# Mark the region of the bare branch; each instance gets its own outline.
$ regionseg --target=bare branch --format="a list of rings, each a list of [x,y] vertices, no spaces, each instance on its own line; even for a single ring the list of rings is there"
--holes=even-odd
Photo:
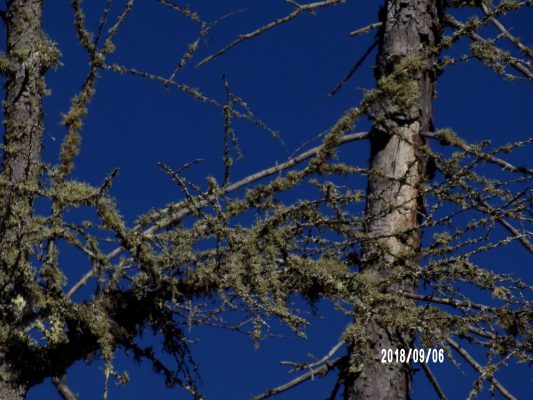
[[[207,63],[212,61],[240,43],[258,36],[269,30],[292,20],[304,11],[312,11],[316,9],[341,3],[344,0],[325,0],[307,4],[301,5],[291,1],[290,3],[295,6],[295,10],[283,18],[279,18],[263,26],[252,32],[246,34],[242,34],[236,39],[228,45],[210,56],[205,58],[197,64],[197,68]]]
[[[364,34],[370,31],[378,28],[382,26],[384,24],[381,22],[375,22],[377,23],[373,23],[366,26],[358,29],[349,33],[350,36],[357,36],[363,34]]]
[[[338,365],[346,360],[346,356],[343,356],[326,363],[322,366],[320,368],[312,369],[308,372],[296,378],[291,381],[277,387],[269,390],[253,398],[253,400],[262,400],[274,396],[278,394],[286,391],[316,376],[322,377],[338,366]]]
[[[326,362],[345,344],[345,340],[340,340],[336,345],[331,348],[329,352],[320,359],[313,363],[308,364],[302,363],[298,363],[283,361],[280,363],[283,365],[290,365],[295,366],[294,370],[312,369]]]
[[[446,400],[446,397],[444,393],[435,376],[427,364],[423,362],[420,363],[420,364],[426,375],[426,376],[438,395],[441,400]]]
[[[56,377],[53,378],[52,381],[63,400],[77,400],[77,396],[76,395],[69,387],[66,383],[66,379],[64,375],[63,377],[60,378]]]
[[[87,284],[88,281],[93,277],[96,272],[96,268],[94,268],[90,270],[79,279],[71,288],[67,293],[66,296],[67,298],[71,298],[80,288]]]
[[[491,382],[506,399],[511,400],[517,400],[494,376],[490,375],[485,377],[486,371],[465,349],[452,339],[448,337],[447,341],[450,345],[452,347],[460,354],[463,359],[482,375],[483,377]]]
[[[343,78],[333,89],[327,96],[332,96],[336,94],[341,88],[353,75],[364,62],[369,55],[372,51],[378,44],[380,40],[375,40],[369,47],[359,60],[358,60],[350,70]]]

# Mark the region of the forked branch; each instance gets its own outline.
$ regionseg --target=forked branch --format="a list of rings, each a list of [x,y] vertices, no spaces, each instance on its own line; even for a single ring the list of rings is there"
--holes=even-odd
[[[296,378],[284,384],[269,390],[253,398],[253,400],[262,400],[276,395],[286,391],[304,382],[317,376],[323,377],[342,363],[346,361],[347,356],[343,356],[327,362],[320,367],[312,369]]]

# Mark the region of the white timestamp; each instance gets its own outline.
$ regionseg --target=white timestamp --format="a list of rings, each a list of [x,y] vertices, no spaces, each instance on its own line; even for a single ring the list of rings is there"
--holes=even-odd
[[[426,364],[430,362],[435,363],[444,363],[444,349],[421,349],[413,348],[405,349],[381,349],[381,363],[409,363],[413,362],[418,363],[418,362]]]

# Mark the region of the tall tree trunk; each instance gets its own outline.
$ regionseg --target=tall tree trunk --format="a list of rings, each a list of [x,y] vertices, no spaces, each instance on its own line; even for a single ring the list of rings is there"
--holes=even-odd
[[[432,129],[432,101],[434,97],[435,73],[431,63],[435,61],[435,47],[440,37],[443,6],[440,1],[418,0],[389,0],[381,13],[380,47],[377,59],[376,78],[383,97],[380,102],[382,108],[376,112],[375,120],[371,135],[371,171],[368,181],[366,212],[368,234],[382,237],[365,245],[363,249],[363,271],[376,273],[385,278],[396,268],[408,268],[410,263],[416,263],[416,254],[420,241],[419,216],[423,209],[419,188],[426,178],[426,164],[419,148],[424,144],[422,133]],[[412,338],[408,332],[392,332],[389,328],[371,320],[365,327],[370,341],[370,353],[373,359],[365,360],[363,368],[357,376],[350,377],[345,384],[345,400],[366,399],[404,399],[409,397],[410,383],[409,367],[401,364],[381,364],[380,359],[381,349],[399,348],[402,343],[412,343]],[[411,280],[389,286],[387,290],[416,291],[417,282]],[[407,98],[414,93],[414,101]],[[354,354],[359,349],[351,349]]]
[[[3,165],[1,176],[0,209],[0,288],[2,292],[2,331],[14,321],[17,311],[17,304],[14,300],[19,299],[18,307],[23,308],[25,271],[28,267],[28,261],[31,245],[25,241],[25,233],[31,223],[34,191],[38,184],[41,165],[40,159],[42,142],[43,126],[42,99],[46,91],[43,76],[52,61],[49,43],[41,28],[43,0],[8,0],[5,18],[7,37],[7,48],[4,71],[5,75],[4,130],[3,142],[4,146]],[[0,347],[0,398],[4,400],[23,399],[26,391],[23,383],[13,379],[8,360],[4,359],[2,350]]]

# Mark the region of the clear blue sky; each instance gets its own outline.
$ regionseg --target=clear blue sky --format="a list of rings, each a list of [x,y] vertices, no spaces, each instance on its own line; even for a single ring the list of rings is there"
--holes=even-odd
[[[246,9],[227,19],[214,29],[191,64],[176,77],[178,81],[200,88],[205,94],[224,102],[222,74],[226,74],[233,92],[245,100],[258,117],[280,133],[290,153],[299,145],[330,127],[346,109],[357,104],[362,95],[361,88],[373,88],[373,54],[347,85],[333,99],[326,96],[370,44],[373,34],[358,38],[348,37],[349,32],[376,20],[379,1],[349,1],[344,5],[319,11],[316,17],[305,15],[254,40],[238,46],[226,55],[199,69],[193,68],[194,62],[217,50],[235,38],[291,11],[291,7],[282,0],[228,1],[199,0],[190,3],[204,20],[210,21],[235,10]],[[82,152],[77,161],[76,178],[97,184],[115,167],[121,168],[112,190],[122,213],[130,224],[142,213],[180,198],[179,188],[156,166],[159,161],[175,168],[201,157],[205,161],[191,170],[189,177],[203,184],[205,176],[212,174],[222,180],[223,120],[220,111],[172,88],[145,79],[102,72],[83,132]],[[338,339],[348,320],[325,304],[319,304],[320,318],[313,317],[308,341],[295,338],[273,320],[273,332],[284,335],[267,340],[255,351],[253,341],[232,332],[195,327],[188,335],[199,342],[192,347],[204,382],[201,388],[207,399],[244,399],[293,378],[277,363],[282,360],[306,361],[306,353],[322,356]],[[491,138],[496,145],[531,136],[533,95],[528,83],[502,81],[475,60],[467,64],[451,67],[439,80],[436,113],[436,127],[450,126],[470,141]],[[196,39],[197,27],[172,10],[153,1],[139,1],[116,39],[117,51],[110,61],[158,74],[169,76],[188,44]],[[62,66],[46,76],[52,95],[45,100],[46,126],[44,157],[47,162],[55,162],[65,130],[60,125],[60,113],[68,110],[70,100],[80,87],[87,71],[87,57],[76,40],[70,1],[45,1],[45,29],[62,51]],[[266,132],[248,123],[238,122],[235,127],[245,157],[235,164],[234,180],[288,158],[287,150]],[[110,398],[133,400],[187,398],[179,389],[166,390],[161,377],[152,374],[148,365],[136,365],[117,353],[117,370],[127,369],[132,381],[127,387],[111,386]],[[104,382],[102,364],[77,362],[68,372],[69,385],[83,399],[101,398]],[[469,366],[464,366],[464,376],[448,364],[434,367],[450,399],[466,397],[473,374]],[[518,247],[513,245],[484,259],[495,270],[515,271],[526,278],[527,255]],[[278,398],[283,399],[324,399],[329,395],[335,376],[308,383]],[[530,370],[512,367],[502,378],[521,399],[531,393]],[[90,267],[73,251],[64,248],[62,256],[68,277],[74,281]],[[505,18],[526,43],[533,43],[532,12],[521,15]],[[357,143],[346,146],[341,153],[352,162],[365,167],[369,157],[367,144]],[[415,379],[414,399],[433,399],[435,395],[419,371]],[[29,400],[55,399],[59,396],[48,382],[31,390]],[[105,1],[86,1],[88,26],[95,27]],[[518,163],[527,163],[527,152],[510,156]],[[147,334],[144,341],[157,345],[158,339]],[[115,1],[113,16],[125,1]],[[369,129],[364,121],[356,130]],[[467,40],[459,45],[466,50]]]

